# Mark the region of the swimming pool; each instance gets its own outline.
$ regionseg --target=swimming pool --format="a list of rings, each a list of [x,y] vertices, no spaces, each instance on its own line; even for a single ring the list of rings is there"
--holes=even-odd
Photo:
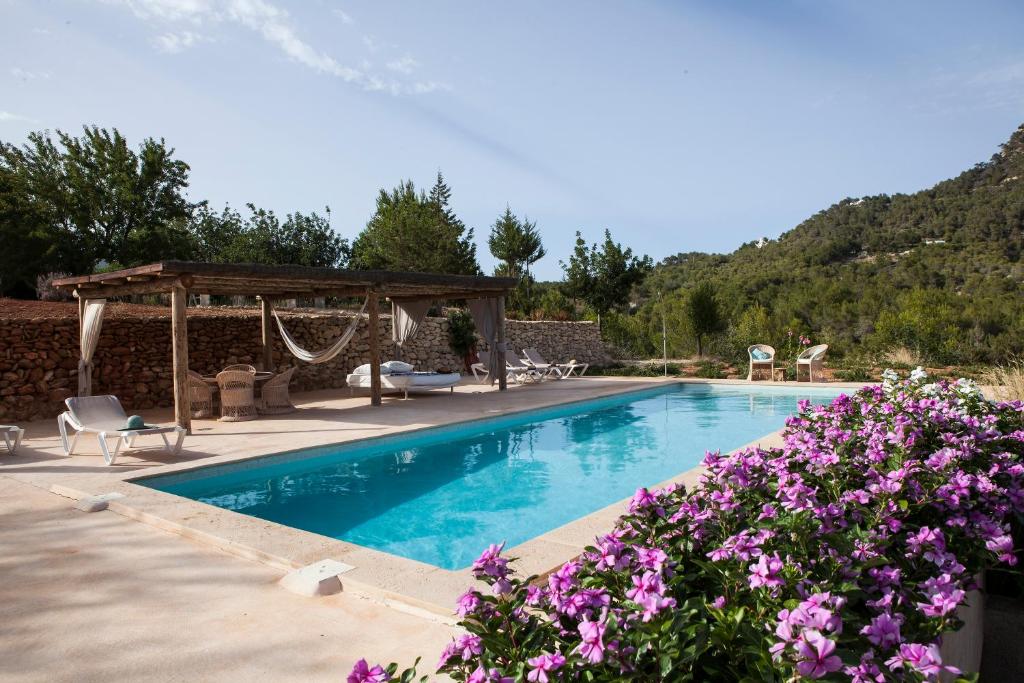
[[[138,484],[249,515],[402,556],[447,569],[466,568],[486,545],[504,540],[509,548],[629,496],[639,487],[657,484],[698,465],[706,450],[730,451],[782,427],[801,399],[824,403],[841,393],[837,390],[703,384],[679,384],[489,419],[267,457],[244,462],[137,480]]]

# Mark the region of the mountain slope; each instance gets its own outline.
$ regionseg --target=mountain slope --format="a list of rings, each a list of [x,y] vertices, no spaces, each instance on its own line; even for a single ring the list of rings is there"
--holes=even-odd
[[[646,295],[689,287],[701,280],[711,280],[735,330],[749,307],[757,302],[768,311],[773,329],[761,332],[778,336],[784,327],[798,327],[835,346],[837,351],[905,345],[929,360],[953,362],[994,361],[1024,350],[1024,124],[991,159],[929,189],[911,194],[884,195],[844,200],[815,215],[773,241],[745,244],[729,255],[679,254],[663,261],[644,285]],[[936,327],[925,331],[945,339],[920,340],[914,328]]]

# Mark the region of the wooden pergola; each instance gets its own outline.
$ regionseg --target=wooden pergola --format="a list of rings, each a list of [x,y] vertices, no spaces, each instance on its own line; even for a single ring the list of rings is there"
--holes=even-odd
[[[273,337],[271,302],[276,299],[365,296],[367,300],[372,405],[381,405],[379,302],[381,297],[391,298],[440,300],[494,298],[498,300],[498,346],[504,345],[504,298],[517,282],[511,278],[380,271],[355,271],[317,267],[250,264],[223,264],[177,261],[163,261],[122,270],[55,280],[53,286],[72,292],[79,301],[80,320],[87,300],[147,294],[169,294],[171,300],[173,376],[175,419],[180,426],[190,429],[191,419],[188,383],[188,349],[186,311],[189,294],[257,296],[261,299],[262,349],[265,370],[273,367],[272,347]],[[498,373],[499,390],[506,390],[505,373]]]

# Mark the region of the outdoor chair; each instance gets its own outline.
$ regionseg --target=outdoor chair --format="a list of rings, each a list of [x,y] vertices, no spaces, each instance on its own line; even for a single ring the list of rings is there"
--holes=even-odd
[[[775,378],[774,367],[774,357],[776,352],[774,348],[765,344],[756,344],[748,347],[749,367],[747,381],[753,381],[756,373],[767,370],[769,380],[773,382]]]
[[[222,370],[226,371],[243,371],[248,372],[252,374],[256,374],[256,369],[254,366],[246,364],[235,364],[227,366]]]
[[[797,358],[796,367],[797,381],[803,381],[801,369],[806,367],[806,381],[813,382],[815,372],[817,372],[820,380],[823,367],[823,361],[828,348],[828,344],[823,344],[810,347],[802,352]]]
[[[281,414],[293,412],[297,408],[291,403],[289,392],[289,385],[296,368],[292,367],[284,372],[274,376],[263,385],[261,392],[261,398],[259,412],[266,414]]]
[[[488,351],[478,351],[478,362],[472,364],[470,368],[477,382],[481,383],[489,376],[489,367],[490,355]]]
[[[524,354],[535,366],[542,365],[550,365],[557,370],[557,377],[565,379],[574,375],[578,377],[583,375],[589,367],[589,363],[579,363],[572,359],[566,363],[548,363],[539,353],[535,348],[524,349]]]
[[[173,454],[179,453],[186,433],[185,429],[179,426],[167,426],[132,428],[127,428],[128,417],[117,398],[111,395],[72,397],[65,400],[68,410],[57,417],[61,441],[65,454],[69,456],[73,454],[79,435],[84,432],[93,433],[98,436],[99,445],[107,465],[113,465],[122,446],[133,447],[136,438],[140,436],[160,435],[167,451]],[[109,450],[106,439],[115,436],[117,440],[113,452]],[[174,433],[178,436],[175,445],[171,445],[167,437],[168,433]],[[69,442],[68,428],[75,431]]]
[[[219,388],[221,409],[221,415],[220,420],[226,422],[234,422],[252,420],[258,418],[258,411],[254,396],[255,373],[244,370],[225,370],[217,374],[217,383]]]
[[[538,382],[543,380],[543,374],[533,367],[524,363],[513,351],[506,350],[505,354],[507,378],[520,384],[528,382]]]
[[[24,429],[11,425],[0,425],[0,436],[3,440],[9,453],[14,454],[20,445],[24,433]]]
[[[190,413],[193,418],[208,418],[213,416],[213,389],[203,378],[199,373],[189,370],[188,375],[188,381],[190,401]]]
[[[534,368],[546,377],[553,377],[561,379],[563,375],[560,365],[550,363],[534,348],[528,348],[523,350],[523,362],[528,365]]]

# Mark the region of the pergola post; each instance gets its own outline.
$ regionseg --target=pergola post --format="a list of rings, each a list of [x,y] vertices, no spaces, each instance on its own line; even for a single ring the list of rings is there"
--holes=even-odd
[[[191,434],[191,413],[188,380],[188,348],[186,314],[187,296],[187,289],[180,281],[175,283],[171,290],[172,356],[175,420],[175,422]]]
[[[275,368],[273,360],[273,331],[271,317],[271,303],[270,298],[266,295],[260,295],[261,307],[261,329],[263,360],[263,371],[273,372]]]
[[[368,326],[371,387],[371,405],[379,407],[382,403],[382,393],[380,368],[381,362],[379,324],[379,297],[376,291],[370,290],[367,294]]]
[[[500,295],[497,299],[497,319],[496,324],[497,328],[496,333],[497,338],[496,343],[497,349],[491,352],[498,352],[502,360],[501,367],[504,368],[505,348],[505,297]],[[499,391],[503,391],[507,390],[507,373],[503,371],[498,373],[498,383]]]

